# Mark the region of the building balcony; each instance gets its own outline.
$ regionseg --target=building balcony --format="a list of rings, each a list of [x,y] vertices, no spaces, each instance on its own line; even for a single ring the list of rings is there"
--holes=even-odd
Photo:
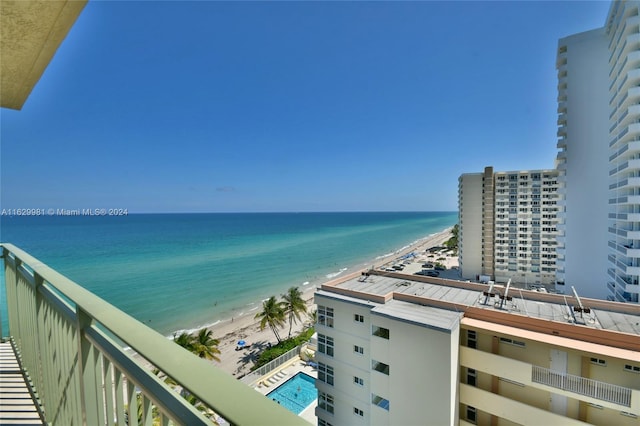
[[[637,104],[637,102],[640,97],[640,87],[632,87],[618,100],[618,104],[617,106],[618,110],[626,109],[633,104]],[[640,52],[633,52],[638,54],[640,58]]]
[[[609,213],[608,217],[611,219],[615,219],[624,221],[633,222],[640,222],[640,213]]]
[[[623,196],[615,198],[610,198],[609,200],[609,204],[611,205],[615,204],[620,205],[633,205],[640,204],[640,195],[631,195],[627,196]]]
[[[138,419],[141,424],[205,425],[218,423],[272,425],[307,424],[305,421],[208,362],[195,356],[165,337],[144,325],[11,244],[1,244],[4,263],[10,339],[21,357],[21,367],[38,399],[43,423],[66,425],[132,424],[131,419]],[[165,383],[165,377],[176,383],[181,393]],[[201,411],[184,398],[185,394],[196,400]],[[140,358],[134,358],[123,346],[129,346]],[[154,373],[147,363],[155,367],[159,373]],[[0,405],[0,414],[8,408]]]
[[[567,131],[565,126],[562,126],[557,129],[557,136],[560,138],[566,137],[567,135]]]
[[[640,105],[634,104],[628,107],[620,116],[615,125],[626,126],[633,123],[637,121],[638,116],[640,116]],[[636,70],[640,76],[640,70]]]
[[[634,412],[640,412],[640,390],[630,388],[616,384],[556,371],[540,366],[467,347],[460,347],[460,365],[512,382],[518,383],[525,387],[548,392],[585,402],[596,404],[619,411]],[[463,400],[464,396],[461,395],[461,403],[468,403]],[[529,423],[525,420],[523,424]],[[522,403],[527,404],[523,399]]]
[[[618,187],[621,189],[631,189],[635,188],[640,187],[640,177],[632,177],[625,179],[627,184]]]
[[[567,141],[565,137],[561,137],[563,138],[559,138],[557,142],[557,148],[563,150],[567,148]]]
[[[626,275],[635,276],[640,276],[640,267],[637,266],[625,265],[624,266],[622,269]]]
[[[559,126],[563,126],[567,124],[567,114],[565,113],[560,113],[558,116],[557,123]]]
[[[627,407],[631,407],[631,401],[632,389],[604,382],[564,373],[559,373],[547,368],[536,366],[532,366],[532,382],[541,384],[562,390],[590,397],[599,400]]]

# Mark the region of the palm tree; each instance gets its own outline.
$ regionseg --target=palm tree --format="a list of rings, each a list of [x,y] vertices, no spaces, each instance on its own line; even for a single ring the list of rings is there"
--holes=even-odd
[[[187,332],[183,332],[179,335],[178,335],[174,333],[173,337],[173,341],[180,346],[192,352],[193,346],[192,347],[193,336]]]
[[[218,348],[219,340],[212,337],[212,331],[205,328],[201,328],[196,335],[183,332],[179,335],[174,334],[173,339],[175,343],[186,349],[201,358],[204,358],[210,360],[212,359],[219,362],[220,360],[216,355],[221,353]]]
[[[212,331],[206,328],[199,329],[198,335],[192,336],[192,341],[191,343],[192,347],[191,351],[198,356],[205,359],[210,360],[220,361],[219,357],[216,355],[221,353],[218,348],[219,340],[212,337]]]
[[[264,330],[265,326],[268,324],[276,337],[279,343],[282,341],[278,332],[278,327],[282,327],[285,322],[285,311],[282,302],[278,302],[273,295],[269,299],[263,302],[263,312],[258,312],[255,316],[256,319],[261,318],[260,325],[260,330]]]
[[[301,313],[307,313],[307,308],[306,304],[298,287],[290,287],[287,293],[282,296],[284,303],[285,314],[288,315],[289,325],[289,330],[288,337],[291,338],[291,332],[293,323],[301,319]]]

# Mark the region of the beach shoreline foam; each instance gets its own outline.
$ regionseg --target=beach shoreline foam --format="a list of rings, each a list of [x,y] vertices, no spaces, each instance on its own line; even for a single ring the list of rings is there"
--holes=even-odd
[[[228,373],[238,377],[249,373],[255,357],[260,350],[270,344],[275,345],[277,341],[272,331],[267,327],[261,331],[259,327],[259,320],[254,319],[262,304],[257,304],[257,308],[247,309],[240,315],[224,320],[217,320],[213,324],[204,326],[212,331],[215,338],[219,339],[220,362],[211,361],[217,366]],[[379,256],[359,268],[341,268],[339,273],[313,284],[306,281],[298,286],[302,292],[309,312],[314,310],[313,296],[316,290],[320,286],[334,281],[339,282],[361,274],[362,271],[372,268],[376,268],[395,260],[410,253],[441,245],[450,238],[452,226],[441,231],[417,240],[393,252]],[[292,336],[298,333],[311,321],[303,316],[303,321],[293,325]],[[238,340],[244,340],[251,346],[247,349],[236,351]],[[288,334],[288,321],[281,334],[284,339]],[[178,334],[183,330],[178,330]]]

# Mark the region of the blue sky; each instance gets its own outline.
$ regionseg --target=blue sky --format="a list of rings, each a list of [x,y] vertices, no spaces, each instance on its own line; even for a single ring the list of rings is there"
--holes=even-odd
[[[1,208],[126,208],[131,212],[398,211],[456,210],[458,175],[493,165],[496,170],[552,168],[556,152],[556,47],[560,37],[604,26],[610,2],[89,2],[20,112],[1,109]]]

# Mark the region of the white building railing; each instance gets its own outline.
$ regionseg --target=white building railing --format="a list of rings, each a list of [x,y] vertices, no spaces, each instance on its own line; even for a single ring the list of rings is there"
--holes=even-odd
[[[0,244],[4,266],[10,337],[14,343],[24,371],[31,382],[47,424],[64,425],[129,425],[133,424],[156,425],[198,425],[215,423],[220,417],[226,422],[239,425],[303,425],[305,421],[209,363],[193,355],[165,337],[116,308],[13,245]],[[175,382],[183,392],[179,393],[141,362],[122,349],[124,345],[129,346],[145,360]],[[184,398],[181,394],[191,396],[192,402]],[[0,406],[0,414],[5,407]]]
[[[631,401],[632,389],[595,380],[569,374],[561,373],[545,368],[533,365],[532,368],[532,381],[541,384],[601,400],[628,407],[631,407]]]
[[[307,344],[302,344],[304,345],[299,345],[280,356],[267,363],[241,378],[242,383],[250,384],[256,381],[261,377],[268,374],[282,365],[289,361],[295,357],[299,356],[300,351],[302,347]]]

